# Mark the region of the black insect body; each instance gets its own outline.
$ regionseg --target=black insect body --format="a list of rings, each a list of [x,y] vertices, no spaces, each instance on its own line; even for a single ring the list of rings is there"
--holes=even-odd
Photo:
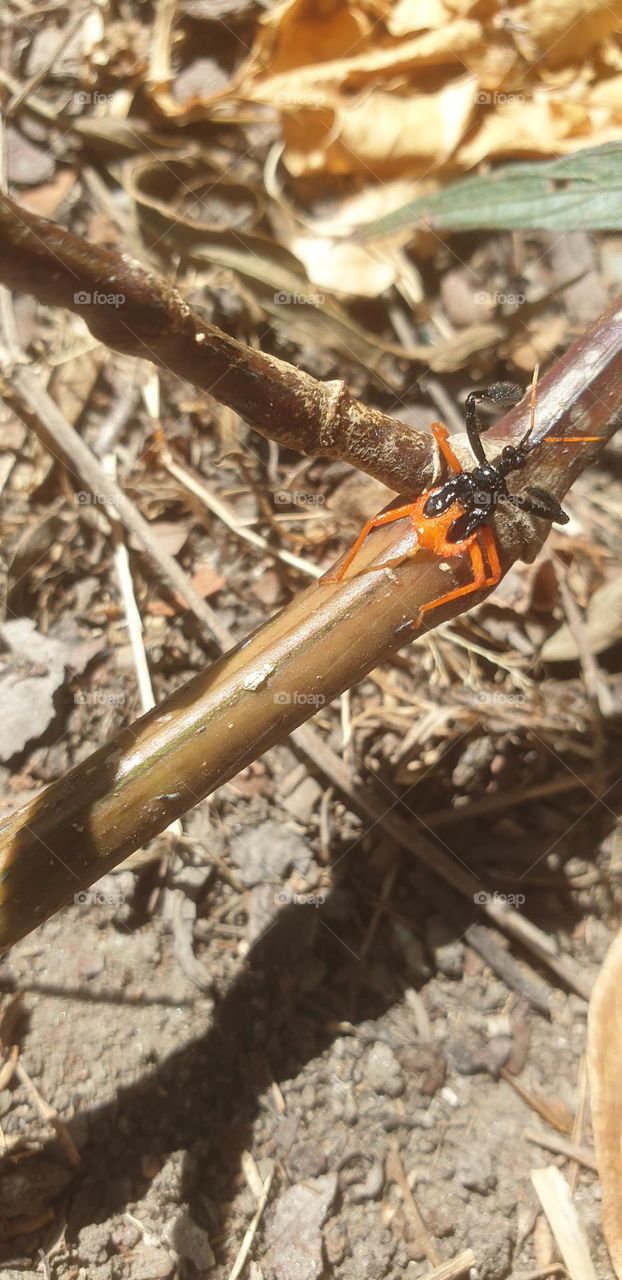
[[[463,508],[463,513],[451,524],[446,540],[451,543],[461,542],[489,522],[499,502],[505,501],[527,513],[560,524],[567,524],[569,517],[557,500],[545,490],[537,486],[529,486],[524,494],[516,494],[507,488],[506,476],[523,468],[535,444],[530,441],[533,423],[519,444],[505,446],[494,463],[486,458],[480,435],[488,428],[480,422],[477,409],[478,401],[487,401],[502,408],[509,408],[522,398],[523,390],[514,383],[500,382],[488,388],[470,393],[465,401],[465,418],[468,441],[478,464],[473,469],[454,475],[430,493],[424,507],[424,516],[433,517],[446,511],[456,502]]]
[[[506,484],[508,476],[524,467],[533,449],[537,379],[537,367],[532,382],[529,428],[517,445],[506,445],[494,461],[488,461],[480,437],[487,427],[479,422],[477,406],[483,399],[503,408],[516,404],[521,398],[521,389],[512,383],[498,383],[488,388],[470,393],[465,402],[466,430],[476,466],[465,472],[451,445],[446,425],[432,422],[431,428],[440,454],[452,473],[446,481],[422,492],[415,500],[381,513],[368,520],[333,577],[336,582],[342,581],[366,539],[373,530],[408,518],[417,537],[414,551],[380,563],[367,566],[366,573],[396,567],[412,554],[427,553],[446,561],[456,557],[469,562],[471,571],[469,580],[422,604],[412,625],[417,630],[428,612],[497,585],[502,576],[502,565],[491,520],[499,502],[506,502],[533,516],[562,524],[569,519],[555,497],[537,486],[526,487],[522,494],[513,493]],[[597,440],[591,436],[549,436],[545,443],[577,443]]]

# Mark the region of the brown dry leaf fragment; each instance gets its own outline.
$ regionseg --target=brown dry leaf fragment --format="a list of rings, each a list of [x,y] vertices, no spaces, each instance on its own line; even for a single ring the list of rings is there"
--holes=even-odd
[[[531,0],[524,8],[515,10],[516,22],[516,42],[520,52],[530,60],[542,59],[552,65],[564,62],[582,63],[590,51],[621,28],[622,22],[622,0],[609,0],[605,3],[596,3],[592,0],[545,0]],[[526,27],[527,35],[522,34]]]
[[[622,117],[622,75],[618,75],[606,80],[599,80],[587,93],[587,103],[592,107],[607,109],[616,120]]]
[[[343,200],[330,218],[311,219],[301,214],[284,196],[275,165],[266,166],[265,176],[266,188],[273,201],[271,220],[279,238],[303,265],[310,282],[332,291],[357,296],[375,297],[402,277],[403,261],[397,252],[399,244],[413,238],[409,228],[400,236],[368,246],[357,242],[357,230],[417,196],[423,185],[400,178],[386,183],[369,185],[354,196]],[[409,259],[411,296],[417,302],[422,300],[423,288],[415,265]]]
[[[620,1214],[622,1199],[622,1093],[620,1089],[620,1064],[622,1060],[622,1005],[620,1001],[620,991],[622,980],[622,930],[617,935],[608,952],[595,984],[590,1003],[588,1026],[588,1069],[590,1082],[592,1121],[596,1156],[602,1191],[602,1213],[604,1234],[616,1276],[622,1280],[622,1218]]]
[[[415,32],[440,28],[450,20],[451,16],[445,4],[440,0],[397,0],[387,19],[387,28],[391,35],[398,38]]]
[[[207,564],[200,567],[193,576],[191,581],[194,588],[202,598],[207,598],[219,592],[226,583],[226,578],[211,566]]]
[[[77,182],[77,171],[69,166],[58,170],[50,182],[44,183],[30,191],[20,193],[20,201],[25,207],[42,216],[53,219],[56,212]]]
[[[363,6],[358,4],[326,4],[315,7],[308,4],[308,0],[284,0],[281,4],[276,4],[260,23],[256,42],[246,69],[270,67],[274,73],[314,63],[321,63],[338,57],[346,51],[365,48],[373,28]]]
[[[29,1235],[45,1226],[54,1219],[54,1213],[50,1208],[41,1213],[26,1217],[14,1218],[10,1221],[0,1223],[0,1241],[5,1241],[21,1235]]]
[[[318,128],[317,113],[306,112],[306,125],[304,133],[289,119],[284,128],[287,144],[284,160],[290,172],[296,176],[320,170],[343,174],[361,172],[367,175],[413,167],[418,163],[426,171],[432,160],[437,167],[452,155],[467,130],[474,112],[477,83],[475,77],[468,75],[451,81],[437,93],[403,96],[380,91],[354,100],[333,98],[333,128],[327,133],[326,128]]]
[[[69,360],[65,360],[54,370],[50,383],[50,391],[57,406],[70,423],[75,423],[82,412],[98,378],[100,369],[104,359],[104,348],[98,345],[96,347],[76,354]]]
[[[210,565],[204,565],[198,569],[191,579],[192,586],[202,598],[207,598],[215,594],[222,589],[226,582],[226,578],[219,573]],[[181,597],[177,597],[174,606],[163,599],[155,598],[151,599],[145,608],[145,612],[152,616],[163,617],[174,617],[178,612],[186,613],[188,604]]]
[[[621,639],[622,633],[622,580],[618,576],[602,586],[591,596],[583,622],[587,646],[591,654],[599,654]],[[575,640],[568,625],[564,624],[546,641],[539,656],[546,662],[558,662],[575,661],[579,656]]]
[[[161,549],[170,555],[175,556],[179,554],[187,541],[189,536],[189,530],[181,521],[173,521],[159,520],[151,522],[151,527]]]
[[[328,237],[315,236],[293,233],[287,240],[289,246],[303,263],[310,281],[331,291],[363,297],[376,297],[395,282],[397,274],[396,263],[381,252],[369,252],[365,246],[347,241],[337,241]]]
[[[474,138],[470,139],[458,152],[458,162],[467,167],[474,166],[484,159],[495,155],[548,154],[553,151],[564,153],[576,149],[579,138],[590,138],[594,141],[588,109],[578,102],[552,100],[550,95],[540,92],[535,94],[532,101],[525,101],[523,93],[507,94],[507,101],[502,102],[484,118]],[[607,137],[600,133],[597,141],[607,141]]]
[[[512,45],[508,43],[504,35],[493,31],[487,31],[485,41],[464,52],[463,59],[466,69],[477,76],[480,86],[480,91],[477,96],[478,107],[485,110],[492,101],[492,91],[513,96],[512,87],[516,85],[516,93],[525,99],[524,64]],[[501,101],[505,100],[502,95]]]
[[[242,80],[239,90],[243,96],[283,108],[301,106],[301,97],[309,96],[309,104],[322,106],[322,94],[329,94],[341,89],[369,88],[370,77],[389,76],[393,78],[425,66],[460,63],[463,55],[470,49],[474,49],[481,45],[483,34],[481,24],[471,20],[455,20],[437,31],[428,31],[408,41],[382,46],[375,45],[366,52],[319,63],[308,62],[292,71]]]

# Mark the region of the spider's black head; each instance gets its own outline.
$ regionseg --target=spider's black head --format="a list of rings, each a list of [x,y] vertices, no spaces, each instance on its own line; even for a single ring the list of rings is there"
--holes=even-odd
[[[496,464],[497,471],[505,477],[512,472],[520,469],[525,465],[530,449],[529,445],[525,442],[522,442],[517,445],[507,445],[503,447],[501,454]]]

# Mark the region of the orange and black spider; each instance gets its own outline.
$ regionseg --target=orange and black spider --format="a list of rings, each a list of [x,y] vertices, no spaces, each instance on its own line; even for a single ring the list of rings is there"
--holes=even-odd
[[[376,516],[368,521],[336,573],[328,580],[341,581],[371,530],[405,518],[410,519],[417,536],[417,550],[425,549],[444,559],[469,554],[473,576],[470,581],[421,606],[414,626],[418,628],[425,613],[464,596],[495,585],[499,582],[502,572],[494,534],[490,522],[499,503],[508,503],[531,515],[560,524],[567,523],[569,518],[555,497],[539,486],[529,486],[523,495],[508,490],[506,479],[508,475],[523,468],[535,444],[532,439],[535,422],[537,367],[532,382],[529,428],[517,445],[505,445],[493,463],[487,459],[480,436],[488,427],[480,422],[477,407],[481,400],[506,409],[517,404],[524,394],[522,388],[512,382],[498,382],[489,387],[471,392],[465,400],[465,420],[467,436],[477,465],[467,472],[463,469],[450,444],[446,427],[440,423],[432,423],[432,431],[440,451],[453,474],[442,483],[424,491],[415,501]],[[569,443],[598,440],[589,436],[546,437],[546,442]],[[401,563],[407,556],[367,567],[363,572],[376,571]]]

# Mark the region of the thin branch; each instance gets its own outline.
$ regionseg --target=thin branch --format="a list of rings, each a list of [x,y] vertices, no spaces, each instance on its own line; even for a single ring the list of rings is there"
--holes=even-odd
[[[173,287],[126,254],[88,242],[0,195],[0,282],[18,291],[33,294],[44,303],[67,308],[84,319],[95,338],[114,350],[151,361],[213,395],[243,416],[257,431],[287,447],[310,455],[344,459],[400,492],[418,492],[431,478],[435,459],[430,437],[356,400],[340,379],[323,383],[289,364],[242,344],[196,315]]]

